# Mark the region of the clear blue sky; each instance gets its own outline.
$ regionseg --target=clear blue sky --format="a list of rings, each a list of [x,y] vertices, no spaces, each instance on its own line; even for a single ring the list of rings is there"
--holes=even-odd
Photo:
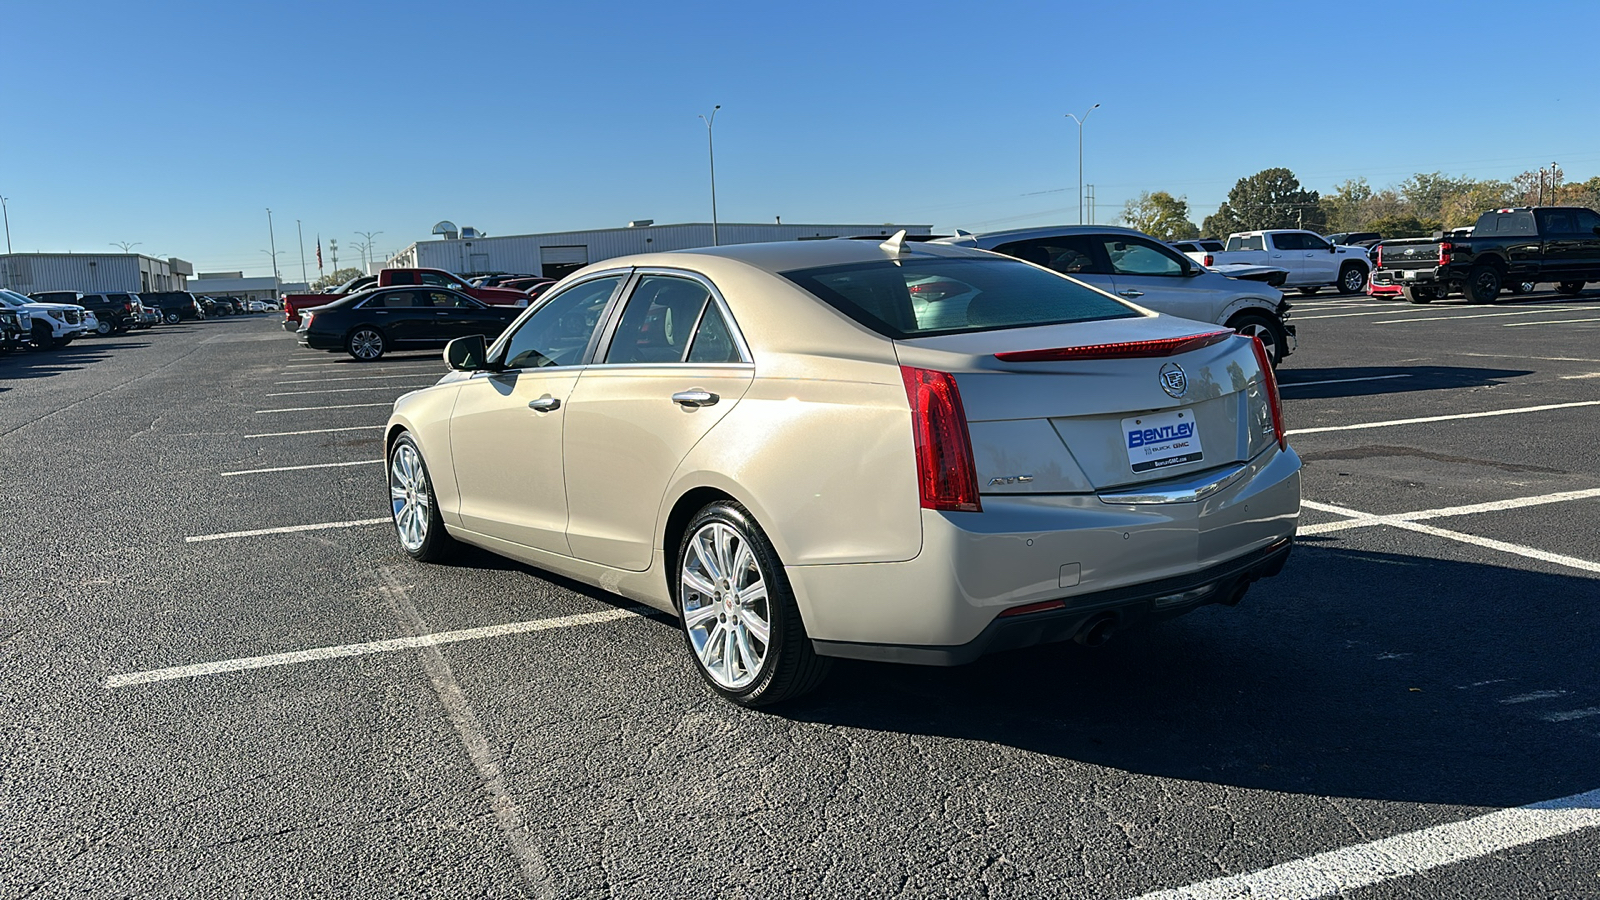
[[[185,257],[202,269],[269,274],[266,208],[272,207],[283,275],[299,278],[295,223],[302,220],[309,260],[314,236],[337,237],[348,262],[358,230],[377,231],[383,252],[423,238],[440,218],[498,235],[658,222],[709,221],[705,128],[697,116],[715,105],[719,215],[722,221],[908,223],[977,230],[1076,220],[1077,132],[1065,115],[1101,103],[1086,127],[1086,181],[1097,185],[1102,222],[1142,189],[1187,194],[1197,221],[1216,207],[1236,179],[1268,166],[1288,166],[1315,190],[1361,174],[1380,187],[1420,170],[1503,178],[1559,160],[1571,180],[1600,174],[1600,2],[1193,3],[689,3],[401,2],[118,2],[12,3],[7,10],[5,136],[0,141],[0,179],[16,251],[108,251],[110,241],[139,241],[137,252]]]

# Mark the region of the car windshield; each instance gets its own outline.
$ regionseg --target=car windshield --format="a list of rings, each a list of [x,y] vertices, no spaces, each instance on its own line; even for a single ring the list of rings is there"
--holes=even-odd
[[[18,307],[35,302],[23,296],[11,291],[0,289],[0,302],[4,302],[9,306]]]
[[[999,259],[921,259],[911,258],[799,270],[781,273],[788,279],[856,321],[885,336],[896,339],[1070,323],[1104,319],[1138,317],[1140,313],[1118,301],[1070,279],[1025,263]]]

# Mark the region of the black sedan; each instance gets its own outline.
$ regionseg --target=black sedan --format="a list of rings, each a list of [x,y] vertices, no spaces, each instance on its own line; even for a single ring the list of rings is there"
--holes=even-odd
[[[301,346],[314,349],[346,352],[359,361],[375,361],[390,351],[437,348],[460,336],[481,335],[492,342],[524,309],[516,307],[486,305],[464,294],[445,288],[407,286],[353,294],[325,305],[304,310],[297,334]]]

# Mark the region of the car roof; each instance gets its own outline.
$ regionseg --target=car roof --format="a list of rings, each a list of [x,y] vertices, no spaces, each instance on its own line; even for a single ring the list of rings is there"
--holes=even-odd
[[[1000,240],[1021,240],[1082,234],[1119,234],[1131,236],[1150,237],[1143,232],[1128,227],[1105,225],[1057,225],[1053,226],[1042,226],[977,233],[960,233],[951,237],[938,239],[930,243],[961,246]]]
[[[656,266],[669,267],[689,265],[691,260],[706,268],[715,268],[726,262],[734,262],[775,274],[794,270],[902,258],[959,257],[990,257],[986,253],[928,242],[905,242],[898,257],[883,248],[883,242],[836,239],[750,243],[642,254],[605,260],[588,268],[594,271],[611,268]]]

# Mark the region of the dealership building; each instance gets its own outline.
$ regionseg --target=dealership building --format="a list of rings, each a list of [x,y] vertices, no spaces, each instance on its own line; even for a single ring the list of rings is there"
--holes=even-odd
[[[866,235],[888,237],[902,229],[913,235],[931,234],[929,225],[861,224],[808,225],[721,223],[714,227],[709,222],[657,225],[646,219],[622,228],[496,237],[486,237],[468,228],[457,229],[450,222],[442,222],[433,229],[444,238],[413,243],[387,261],[385,268],[438,268],[463,276],[497,273],[527,273],[557,278],[593,262],[633,254],[745,243],[798,240],[813,240]]]
[[[199,296],[224,297],[233,297],[244,300],[276,301],[282,293],[309,293],[309,286],[302,282],[282,282],[270,276],[256,277],[245,277],[241,271],[233,272],[201,273],[190,280],[187,289]]]
[[[186,290],[188,278],[194,274],[193,264],[177,258],[160,259],[139,254],[14,253],[0,255],[0,287],[25,294],[46,291],[77,291],[88,293],[115,291],[125,292]]]

